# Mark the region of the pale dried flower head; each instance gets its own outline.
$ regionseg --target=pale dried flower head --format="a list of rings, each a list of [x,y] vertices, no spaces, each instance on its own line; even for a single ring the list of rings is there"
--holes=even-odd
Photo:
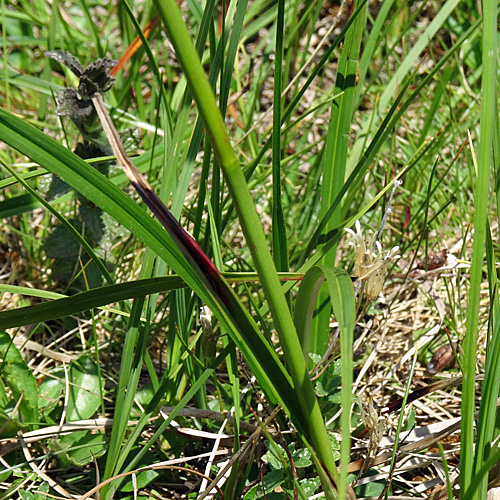
[[[355,275],[359,277],[364,276],[372,263],[372,254],[371,249],[375,240],[375,234],[372,235],[368,241],[365,241],[365,237],[362,232],[360,222],[356,220],[355,226],[356,232],[347,227],[345,231],[352,235],[354,240],[349,243],[350,245],[354,246],[354,252],[355,256],[354,260],[355,268]]]
[[[382,247],[379,241],[375,241],[376,235],[373,233],[367,241],[361,231],[360,221],[356,221],[355,227],[356,232],[346,228],[346,231],[350,233],[355,240],[349,243],[354,246],[355,256],[355,274],[362,280],[366,281],[366,296],[369,301],[375,300],[379,295],[382,290],[387,273],[388,266],[391,260],[395,260],[400,257],[397,253],[399,249],[397,246],[391,249],[384,257]]]
[[[368,457],[374,458],[385,429],[386,422],[386,418],[380,417],[371,399],[366,401],[360,398],[360,415],[362,422],[369,433]]]
[[[386,255],[382,258],[383,255],[381,243],[376,241],[377,252],[373,254],[374,258],[371,268],[371,272],[367,280],[366,287],[366,292],[367,300],[372,301],[378,297],[382,290],[385,279],[387,275],[387,269],[391,260],[398,260],[400,257],[397,253],[400,247],[396,246],[389,250]]]

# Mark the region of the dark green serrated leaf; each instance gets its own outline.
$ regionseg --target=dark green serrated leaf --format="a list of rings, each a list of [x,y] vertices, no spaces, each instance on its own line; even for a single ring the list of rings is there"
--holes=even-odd
[[[46,253],[47,257],[58,259],[69,259],[71,267],[74,267],[73,259],[77,257],[81,252],[81,248],[79,243],[69,231],[63,225],[57,225],[54,229],[47,237],[44,244],[44,249]],[[70,219],[69,222],[81,233],[82,226],[81,221],[74,219]]]
[[[71,191],[71,187],[56,175],[52,175],[48,191],[46,195],[46,201],[50,201],[59,197],[66,193]]]
[[[99,243],[104,235],[105,231],[105,225],[103,221],[103,212],[100,208],[93,204],[88,202],[82,204],[79,210],[80,215],[85,225],[86,232],[88,232],[89,236],[93,239],[95,243]]]

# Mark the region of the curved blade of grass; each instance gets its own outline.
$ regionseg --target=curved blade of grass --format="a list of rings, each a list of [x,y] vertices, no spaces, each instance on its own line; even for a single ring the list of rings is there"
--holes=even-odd
[[[352,281],[348,274],[342,269],[318,265],[310,269],[305,275],[298,292],[294,316],[294,320],[302,346],[304,357],[307,358],[309,354],[309,343],[310,327],[316,302],[322,283],[326,280],[327,287],[334,315],[339,325],[341,346],[341,378],[342,382],[341,399],[342,412],[341,417],[342,440],[341,445],[341,465],[339,487],[339,497],[344,498],[346,491],[347,478],[350,449],[350,428],[352,397],[353,370],[352,359],[353,332],[355,323],[355,301]]]
[[[248,6],[248,0],[247,0],[237,2],[236,11],[234,17],[234,21],[231,29],[231,33],[224,61],[224,66],[221,81],[219,105],[220,106],[222,115],[225,116],[231,84],[233,74],[233,70],[238,49],[242,36],[241,32]]]
[[[242,351],[266,393],[276,401],[280,401],[295,419],[297,427],[305,433],[307,420],[296,403],[297,397],[289,376],[285,371],[275,352],[262,337],[258,327],[224,280],[219,280],[218,285],[226,289],[225,302],[215,293],[213,286],[198,267],[194,268],[187,263],[180,251],[164,230],[148,214],[107,179],[89,166],[74,154],[43,133],[4,110],[0,109],[0,139],[60,177],[71,186],[105,211],[133,233],[170,265],[197,295],[209,306],[220,322],[231,335],[235,343]],[[203,275],[199,278],[197,272]]]
[[[341,348],[341,379],[342,383],[341,396],[341,403],[342,411],[340,420],[342,441],[341,442],[341,459],[339,493],[340,498],[346,498],[348,487],[347,481],[349,460],[351,447],[351,418],[353,371],[353,335],[356,313],[354,291],[351,279],[343,269],[320,266],[324,274],[334,314],[339,324]]]
[[[241,304],[230,290],[218,269],[193,239],[181,226],[161,201],[147,181],[140,173],[127,156],[119,137],[118,133],[105,109],[101,94],[95,94],[92,100],[107,137],[120,165],[143,200],[160,221],[187,261],[194,270],[212,296],[222,301],[226,306],[235,301]],[[336,468],[330,447],[316,440],[322,432],[326,438],[326,432],[317,400],[313,391],[311,382],[308,376],[305,360],[295,350],[287,353],[285,348],[285,355],[292,363],[292,379],[295,383],[296,395],[303,402],[299,411],[307,420],[298,421],[296,425],[300,431],[309,431],[302,437],[310,435],[321,458],[320,463],[326,459],[331,461],[332,465],[327,469],[339,490],[343,492],[343,499],[349,486],[340,484],[336,475]],[[331,481],[322,476],[325,493],[328,498],[335,496]],[[285,340],[291,345],[298,342],[298,338],[293,335],[294,331],[288,330]],[[216,106],[216,116],[221,117]],[[278,317],[278,319],[286,319],[287,315]],[[264,254],[264,258],[270,257],[270,253]],[[299,371],[298,376],[293,368],[304,371]],[[248,189],[240,192],[249,194]],[[252,204],[253,214],[257,214]],[[282,292],[281,287],[277,287],[277,291]],[[236,165],[238,173],[243,174]],[[312,412],[314,418],[308,418]],[[209,90],[208,81],[204,80]],[[275,270],[274,275],[277,280],[277,274]],[[285,299],[283,293],[280,298]]]
[[[294,320],[298,335],[301,345],[304,358],[308,361],[309,351],[311,326],[315,304],[321,287],[324,281],[324,274],[319,266],[315,266],[307,271],[300,285],[295,303]]]
[[[64,317],[125,300],[157,293],[166,292],[187,286],[179,276],[165,276],[140,280],[128,283],[107,286],[79,293],[72,296],[66,297],[50,292],[23,287],[10,287],[6,289],[6,285],[0,285],[0,292],[5,291],[33,296],[37,296],[54,299],[49,302],[34,305],[0,312],[0,329],[4,329],[42,322]]]
[[[333,479],[337,476],[336,466],[328,442],[326,431],[320,409],[309,378],[306,365],[287,302],[283,293],[261,224],[236,155],[232,147],[214,97],[175,0],[155,0],[155,4],[164,23],[179,60],[182,65],[218,161],[223,171],[249,247],[278,333],[285,357],[287,368],[294,382],[296,407],[300,407],[305,420],[296,423],[309,437],[319,459]],[[323,484],[328,497],[334,495],[331,485]]]

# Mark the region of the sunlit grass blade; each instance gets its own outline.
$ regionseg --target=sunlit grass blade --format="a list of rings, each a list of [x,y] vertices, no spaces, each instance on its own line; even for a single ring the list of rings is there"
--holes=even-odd
[[[235,206],[269,305],[283,349],[288,370],[294,381],[297,399],[307,423],[301,430],[307,429],[306,433],[325,468],[333,479],[337,473],[331,450],[328,445],[326,432],[318,403],[311,384],[291,315],[270,254],[262,227],[237,158],[230,144],[223,120],[216,105],[214,96],[209,85],[177,6],[173,0],[167,0],[156,4],[186,75],[216,156],[225,176]],[[323,483],[328,496],[334,495],[328,483]]]
[[[342,189],[346,181],[346,166],[348,155],[349,132],[352,125],[354,110],[353,104],[356,87],[356,76],[358,71],[360,47],[365,21],[365,13],[361,12],[357,17],[351,29],[347,32],[345,42],[339,59],[335,86],[332,90],[333,95],[340,95],[331,109],[330,121],[325,146],[325,155],[322,172],[320,217],[324,218],[331,206],[335,207],[325,227],[326,233],[341,226],[341,204],[333,205],[334,200]],[[322,307],[317,313],[311,333],[311,352],[322,355],[328,346],[330,307]],[[331,265],[331,255],[335,253],[336,246],[333,246],[329,254],[325,255],[322,260],[323,265]],[[319,304],[324,304],[327,294],[324,290],[319,297]]]
[[[231,334],[236,343],[244,353],[267,393],[281,400],[282,396],[289,400],[288,404],[282,401],[286,408],[297,399],[290,381],[276,355],[267,342],[263,340],[257,327],[244,308],[240,305],[228,287],[229,304],[218,303],[216,297],[206,290],[193,269],[185,260],[181,253],[163,229],[140,207],[104,177],[75,155],[39,131],[3,110],[0,110],[0,139],[11,145],[60,177],[66,182],[100,207],[131,231],[177,271],[180,277],[201,297]],[[276,376],[280,379],[280,383],[271,383],[269,379]],[[279,387],[282,392],[279,396],[273,387]],[[302,411],[298,407],[291,410],[295,410]],[[298,423],[303,419],[299,416]]]
[[[461,491],[467,493],[473,482],[474,475],[481,469],[489,453],[489,443],[497,436],[493,436],[491,398],[495,399],[498,394],[498,383],[499,371],[493,367],[498,364],[498,358],[493,361],[489,358],[486,365],[489,382],[484,389],[489,391],[481,408],[480,429],[479,440],[481,447],[475,446],[474,435],[475,381],[478,340],[478,326],[480,291],[483,270],[485,237],[490,203],[489,190],[492,160],[493,133],[498,112],[497,59],[496,55],[497,39],[497,7],[495,1],[487,0],[483,4],[482,74],[482,96],[480,130],[477,167],[477,177],[474,198],[474,232],[469,297],[467,308],[467,329],[464,344],[464,374],[462,399],[461,468],[460,483]],[[497,324],[493,323],[495,327],[492,331],[493,339],[490,347],[489,356],[500,353]],[[487,477],[483,476],[479,490],[470,499],[482,498],[486,497]]]
[[[12,287],[0,286],[0,292],[5,292],[38,296],[52,299],[53,300],[32,306],[18,308],[0,312],[0,328],[4,329],[43,322],[79,313],[118,302],[157,293],[165,292],[185,287],[184,281],[177,276],[165,276],[140,280],[133,282],[107,286],[79,293],[69,297],[62,297],[58,294],[42,291],[37,291],[24,287]]]
[[[330,207],[328,211],[320,222],[314,234],[310,240],[299,262],[301,266],[310,256],[312,250],[317,244],[318,240],[326,225],[328,220],[331,216],[345,194],[355,186],[363,177],[363,172],[367,169],[369,165],[395,125],[401,118],[409,107],[429,84],[442,68],[446,66],[454,55],[473,33],[478,29],[483,20],[479,19],[471,25],[447,52],[434,66],[432,70],[425,76],[417,87],[406,99],[402,105],[401,102],[417,70],[414,71],[403,83],[399,82],[399,92],[389,111],[388,111],[369,145],[354,168]]]
[[[341,399],[342,412],[341,417],[341,429],[342,433],[341,450],[341,465],[339,485],[339,495],[342,499],[346,494],[346,489],[350,447],[351,416],[353,372],[353,332],[355,321],[355,303],[353,285],[350,277],[344,270],[325,266],[315,266],[307,272],[300,286],[294,316],[294,320],[301,342],[304,356],[307,360],[310,352],[309,345],[309,339],[314,308],[321,286],[325,280],[332,308],[339,327],[341,347],[341,378],[342,382]]]

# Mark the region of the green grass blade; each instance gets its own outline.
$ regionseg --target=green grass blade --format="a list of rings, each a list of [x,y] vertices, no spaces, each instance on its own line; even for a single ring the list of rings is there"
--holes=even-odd
[[[485,237],[489,203],[489,192],[490,174],[492,167],[492,156],[493,132],[495,128],[495,115],[498,115],[497,96],[497,57],[496,52],[497,36],[497,12],[496,1],[484,0],[483,5],[482,79],[482,98],[479,145],[478,149],[477,178],[474,199],[474,233],[469,298],[467,309],[467,327],[464,345],[463,384],[462,388],[461,463],[460,485],[461,491],[467,492],[473,482],[474,472],[480,470],[487,456],[483,456],[485,450],[476,448],[476,456],[474,461],[474,423],[475,401],[475,376],[478,341],[478,327],[480,288],[483,269]],[[484,498],[486,493],[487,478],[483,478],[479,491],[470,498]],[[491,429],[481,427],[484,434],[480,439],[485,446],[490,438]],[[494,379],[498,374],[492,373]]]
[[[324,281],[324,276],[320,267],[315,266],[307,271],[301,283],[298,291],[294,313],[294,321],[301,345],[304,358],[308,361],[310,350],[310,334],[314,308],[321,286]]]
[[[356,181],[362,177],[370,162],[373,158],[381,145],[411,102],[411,98],[408,98],[404,105],[400,104],[411,82],[411,77],[401,85],[400,91],[393,105],[383,121],[369,146],[356,166],[351,172],[348,178],[343,184],[330,206],[318,225],[307,246],[298,264],[302,265],[309,257],[312,251],[317,244],[321,235],[324,231],[329,220],[339,205],[343,197]]]
[[[331,107],[331,116],[326,143],[326,153],[323,171],[321,217],[325,215],[344,185],[346,176],[346,161],[348,154],[349,133],[353,116],[353,105],[356,86],[356,78],[359,60],[359,54],[365,16],[361,13],[357,18],[351,29],[348,31],[338,66],[336,84],[332,95],[340,95]],[[325,228],[327,231],[340,226],[340,210],[336,210],[332,214],[328,223]]]
[[[281,401],[284,407],[296,415],[298,428],[302,425],[306,429],[305,419],[300,408],[296,404],[296,395],[290,380],[274,351],[262,337],[255,323],[227,285],[227,296],[228,303],[219,302],[218,298],[208,291],[206,287],[167,234],[146,212],[104,177],[71,152],[67,150],[41,132],[0,108],[0,139],[7,143],[62,178],[66,182],[108,213],[142,240],[161,258],[168,262],[193,291],[203,299],[231,335],[259,379],[266,393]],[[280,387],[280,394],[274,389]]]
[[[360,47],[365,21],[364,10],[357,17],[351,28],[347,33],[340,59],[338,65],[335,88],[331,90],[333,95],[341,95],[331,106],[331,114],[325,147],[326,148],[321,189],[321,200],[320,217],[324,218],[331,206],[335,207],[325,227],[326,233],[341,226],[341,215],[340,204],[332,205],[335,199],[344,186],[346,178],[346,165],[348,154],[349,133],[352,123],[354,110],[353,106],[358,68]],[[311,352],[322,355],[328,347],[330,307],[324,307],[319,310],[314,322],[311,334]],[[323,257],[322,264],[327,265],[331,263],[332,256],[337,248],[333,246],[330,252]],[[324,290],[319,297],[319,303],[324,305],[327,294]]]
[[[341,399],[342,412],[341,417],[342,440],[341,445],[341,467],[339,483],[339,498],[345,498],[350,450],[350,435],[353,373],[353,355],[352,350],[356,308],[352,281],[348,274],[342,269],[329,267],[320,265],[312,267],[305,275],[298,292],[294,314],[294,320],[301,343],[304,357],[308,360],[309,352],[309,338],[314,308],[321,286],[325,279],[334,315],[339,325],[341,345],[341,378],[342,382]]]
[[[314,448],[329,474],[333,477],[337,476],[336,467],[327,440],[326,432],[318,403],[311,384],[291,315],[270,254],[260,220],[256,211],[237,158],[231,146],[223,120],[216,105],[215,100],[178,8],[174,0],[166,0],[162,2],[158,0],[155,4],[164,22],[178,58],[182,65],[205,126],[217,159],[223,171],[259,276],[271,311],[284,353],[287,367],[293,379],[297,398],[305,419],[300,425],[303,430],[307,429],[307,433]],[[331,485],[325,484],[324,487],[332,494]]]
[[[364,88],[364,82],[375,53],[380,43],[381,34],[395,0],[385,0],[381,5],[373,26],[370,31],[369,36],[364,41],[364,46],[360,61],[360,71],[358,84],[356,89],[356,93],[354,101],[357,107],[360,100],[361,93]]]
[[[223,116],[225,116],[227,106],[227,102],[231,88],[231,83],[237,52],[242,36],[242,30],[247,10],[248,2],[247,0],[237,1],[237,6],[228,46],[227,53],[225,57],[224,68],[222,74],[220,92],[220,98],[219,105]]]
[[[276,43],[275,58],[273,112],[273,119],[272,178],[273,193],[272,210],[272,217],[273,255],[275,264],[278,271],[288,272],[288,253],[286,229],[284,218],[282,203],[281,164],[281,143],[282,79],[284,35],[285,7],[285,0],[278,0],[278,7],[276,29]]]
[[[144,297],[140,297],[134,301],[126,334],[123,345],[120,374],[115,397],[115,408],[116,408],[103,477],[107,479],[118,472],[118,463],[121,458],[121,450],[127,428],[127,424],[137,390],[140,374],[142,370],[144,351],[147,340],[147,330],[139,323],[144,304]]]
[[[481,469],[490,457],[492,453],[492,446],[497,437],[494,432],[496,423],[497,401],[500,384],[500,318],[497,316],[492,318],[492,322],[495,326],[488,344],[485,372],[485,379],[482,387],[479,414],[477,421],[477,434],[474,461],[473,478],[473,482],[477,484]],[[477,490],[476,496],[472,496],[468,491],[464,496],[464,499],[479,498],[484,498],[486,493],[488,476],[484,474],[481,480],[481,485]]]
[[[341,396],[341,403],[342,411],[340,420],[342,441],[341,442],[341,460],[339,490],[339,499],[347,498],[347,484],[348,468],[351,449],[351,419],[353,372],[353,336],[356,314],[354,291],[351,279],[345,270],[324,266],[320,266],[324,274],[334,314],[339,326],[341,347],[341,379],[342,383]]]
[[[0,292],[6,292],[45,297],[54,299],[40,304],[0,312],[0,328],[4,329],[43,322],[72,315],[118,302],[157,293],[161,293],[185,287],[184,281],[177,276],[167,276],[138,280],[138,281],[107,286],[79,293],[70,297],[66,297],[50,292],[36,290],[24,287],[14,287],[6,288],[8,285],[1,285]]]

